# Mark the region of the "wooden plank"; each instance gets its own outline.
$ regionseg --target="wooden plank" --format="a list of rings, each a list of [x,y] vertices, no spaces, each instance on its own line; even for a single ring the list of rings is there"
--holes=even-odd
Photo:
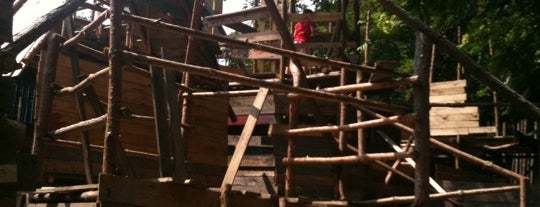
[[[480,126],[478,121],[452,121],[438,122],[434,122],[430,121],[430,127],[431,129],[444,128],[471,128]]]
[[[450,121],[478,121],[479,119],[479,115],[475,113],[469,113],[467,114],[458,114],[438,115],[431,115],[430,118],[430,122],[443,123],[441,122]]]
[[[248,55],[247,59],[280,59],[282,56],[275,54],[258,50],[252,49],[250,49]]]
[[[332,22],[339,21],[341,18],[341,14],[336,12],[316,12],[318,13],[308,14],[289,14],[288,19],[289,17],[289,22],[296,22],[308,20],[314,22]]]
[[[454,94],[450,95],[446,95],[430,96],[429,98],[429,102],[432,103],[463,103],[465,102],[467,98],[467,94]]]
[[[234,35],[230,36],[230,37],[240,40],[248,42],[255,42],[268,41],[272,41],[281,40],[280,34],[276,31],[266,31],[262,32],[250,33]]]
[[[451,107],[432,107],[430,111],[430,116],[437,115],[441,115],[460,114],[469,114],[471,113],[478,114],[478,107],[463,107],[459,108]]]
[[[482,126],[484,127],[480,127],[470,128],[468,129],[470,134],[475,134],[492,133],[496,133],[497,131],[496,127],[494,126]]]
[[[65,202],[67,203],[59,203],[55,204],[47,203],[29,203],[25,206],[28,207],[48,207],[52,206],[59,207],[96,207],[99,205],[96,203],[85,202],[77,203],[69,203]]]
[[[62,193],[78,191],[82,191],[97,190],[98,186],[98,184],[89,184],[85,185],[76,185],[72,186],[52,187],[43,187],[39,189],[36,190],[37,193]]]
[[[205,26],[209,27],[218,26],[235,23],[239,23],[245,21],[258,19],[268,17],[268,12],[266,6],[257,6],[259,7],[254,7],[236,12],[227,13],[208,16],[204,18],[204,22]]]
[[[434,89],[430,90],[430,96],[446,95],[457,94],[462,94],[466,93],[464,87],[450,87],[452,88],[448,88]]]
[[[231,97],[229,101],[233,109],[234,113],[238,116],[245,115],[249,115],[251,107],[251,103],[253,103],[256,97],[252,96],[250,97]],[[275,95],[268,95],[264,104],[262,108],[261,114],[272,114],[276,113],[275,107],[277,106],[275,102]]]
[[[265,101],[268,95],[269,89],[265,88],[260,88],[258,93],[253,103],[250,115],[247,120],[237,145],[230,162],[226,173],[221,186],[223,189],[227,185],[232,185],[233,182],[241,162],[243,156],[251,138],[254,129],[256,124],[257,119],[262,110]]]
[[[430,131],[431,136],[445,136],[462,135],[467,135],[469,134],[469,130],[466,128],[443,128],[439,129],[431,129]]]
[[[448,88],[465,87],[466,87],[466,80],[458,80],[454,81],[450,81],[438,82],[434,82],[430,84],[430,89],[432,90],[437,89]]]

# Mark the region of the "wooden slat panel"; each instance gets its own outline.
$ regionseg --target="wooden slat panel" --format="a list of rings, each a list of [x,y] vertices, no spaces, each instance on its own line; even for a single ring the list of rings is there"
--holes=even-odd
[[[466,87],[466,80],[458,80],[454,81],[436,82],[431,83],[430,85],[430,89],[434,89],[449,88],[462,87]]]
[[[430,96],[446,95],[459,94],[465,94],[465,88],[463,87],[453,87],[451,88],[447,88],[435,89],[431,89],[430,92]]]
[[[281,40],[280,34],[276,31],[265,31],[267,32],[263,32],[249,33],[236,35],[230,36],[233,38],[244,41],[248,42],[252,42],[269,41]]]
[[[478,121],[454,121],[436,122],[432,122],[430,119],[430,127],[431,129],[444,128],[464,128],[478,127],[479,125]]]
[[[483,127],[463,128],[451,128],[435,129],[431,129],[431,136],[443,136],[462,135],[474,134],[489,133],[495,133],[497,129],[493,126],[489,126],[487,127]]]
[[[437,115],[431,115],[430,118],[430,123],[434,122],[437,123],[443,123],[447,121],[477,121],[480,119],[479,118],[478,114],[472,113],[468,113],[470,114],[457,114]]]
[[[451,94],[453,95],[448,95],[430,96],[429,99],[430,103],[463,103],[466,101],[467,97],[467,95],[465,94]]]
[[[466,114],[473,113],[478,114],[478,107],[462,107],[458,108],[452,107],[432,107],[430,111],[430,116],[436,115],[440,115],[459,114]]]
[[[479,127],[473,128],[469,128],[469,132],[470,134],[474,134],[491,133],[496,133],[497,131],[496,127],[494,126],[487,126],[483,127]]]

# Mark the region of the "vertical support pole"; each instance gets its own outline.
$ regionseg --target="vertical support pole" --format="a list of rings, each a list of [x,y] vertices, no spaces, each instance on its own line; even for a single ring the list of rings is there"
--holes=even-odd
[[[527,205],[527,195],[528,179],[526,177],[522,177],[519,179],[520,189],[520,207],[526,207]]]
[[[298,120],[299,102],[300,97],[296,94],[289,94],[289,129],[297,128],[298,124]],[[287,164],[286,168],[285,189],[285,197],[293,197],[296,193],[294,188],[295,184],[295,172],[293,164]],[[288,134],[287,137],[287,159],[291,159],[295,156],[296,152],[296,135],[292,135]]]
[[[345,47],[346,40],[345,36],[346,30],[346,11],[348,0],[340,0],[340,7],[338,8],[341,14],[339,33],[340,43],[341,41],[341,47],[338,53],[341,59],[346,59],[344,51]],[[342,165],[338,165],[338,185],[339,199],[343,200],[346,199],[346,194],[347,166]],[[347,142],[346,137],[347,135],[345,131],[339,131],[338,140],[338,148],[341,155],[344,155],[347,148]],[[341,102],[340,105],[340,119],[340,125],[346,125],[348,119],[347,115],[348,115],[347,111],[348,107],[345,103]],[[344,68],[341,68],[340,75],[340,85],[343,86],[347,84],[348,76],[351,72]]]
[[[494,112],[494,124],[496,128],[496,131],[495,136],[499,136],[500,135],[499,130],[499,124],[500,126],[499,119],[499,114],[498,99],[497,94],[495,91],[491,94],[493,94]]]
[[[164,81],[164,72],[162,68],[156,68],[151,66],[150,70],[152,90],[152,95],[155,120],[156,139],[158,148],[159,160],[159,171],[161,177],[165,177],[172,176],[170,147],[171,145],[169,137],[170,132],[168,127],[169,127],[167,111],[167,107],[165,90]]]
[[[364,42],[365,42],[364,55],[363,65],[367,66],[369,61],[368,54],[369,56],[369,43],[368,45],[369,39],[370,21],[370,17],[371,13],[368,9],[366,16],[366,24]],[[361,154],[360,155],[365,153],[365,139],[363,131],[363,129],[359,129],[357,130],[358,136],[357,140],[358,154]],[[358,122],[364,121],[363,120],[362,116],[363,117],[362,113],[359,109],[357,112],[357,118]],[[357,84],[358,82],[359,84],[362,79],[362,72],[358,71],[357,74]],[[356,93],[357,98],[362,98],[362,95],[363,97],[362,91],[357,91],[357,95]]]
[[[47,135],[48,125],[48,118],[50,115],[52,108],[53,99],[54,95],[53,94],[52,85],[55,80],[59,50],[59,43],[55,35],[50,35],[48,42],[48,46],[45,58],[45,62],[42,75],[41,86],[41,91],[39,95],[39,109],[36,114],[37,119],[35,123],[34,129],[32,149],[31,154],[37,157],[37,168],[38,174],[37,181],[41,183],[41,175],[43,156],[42,148],[43,142],[43,138]]]
[[[202,8],[202,0],[195,0],[193,5],[191,21],[190,26],[191,29],[198,29],[200,26],[200,22],[199,17],[200,19]],[[188,41],[185,59],[184,63],[191,64],[196,56],[196,51],[193,50],[194,46],[198,44],[198,40],[192,36],[188,36]],[[190,119],[189,114],[191,98],[190,96],[185,97],[182,105],[182,124],[186,125],[190,123]],[[186,87],[190,87],[193,85],[193,81],[189,73],[183,73],[183,82]],[[187,128],[182,128],[182,139],[187,140],[187,131],[186,133]]]
[[[414,104],[413,108],[417,115],[417,118],[414,131],[415,137],[415,157],[417,164],[415,170],[415,200],[412,206],[429,206],[429,192],[430,188],[429,184],[430,164],[430,145],[429,102],[429,60],[431,44],[425,35],[420,32],[416,32],[415,60],[414,65],[414,73],[420,77],[420,84],[413,86]]]
[[[102,173],[107,174],[115,174],[117,166],[117,146],[119,143],[119,137],[121,113],[122,83],[122,44],[122,34],[123,36],[121,18],[123,6],[122,5],[123,0],[111,0],[110,3],[110,23],[111,21],[109,39],[110,40],[109,47],[109,82],[108,95],[107,116],[104,140],[104,144],[102,168]]]

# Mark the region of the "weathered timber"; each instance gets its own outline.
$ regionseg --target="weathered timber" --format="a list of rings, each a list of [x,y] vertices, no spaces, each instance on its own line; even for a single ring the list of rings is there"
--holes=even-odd
[[[67,126],[48,132],[48,135],[54,137],[54,136],[58,136],[65,133],[76,131],[82,131],[99,127],[103,126],[106,120],[106,115],[103,115],[98,117],[82,121],[72,125]]]
[[[412,136],[411,135],[407,141],[405,148],[404,147],[403,151],[408,152],[412,144],[414,137]],[[391,170],[390,170],[387,174],[385,178],[385,184],[387,184],[389,183],[392,176],[392,172],[395,172]],[[397,160],[392,164],[391,169],[397,169],[401,161],[402,160]],[[414,182],[414,179],[411,181]]]
[[[210,27],[225,25],[235,23],[239,23],[244,21],[257,19],[267,17],[268,13],[266,6],[258,6],[254,7],[235,12],[205,16],[204,21],[205,26]]]
[[[88,184],[90,184],[93,182],[92,177],[92,162],[90,154],[90,138],[89,133],[87,130],[80,132],[82,147],[81,146],[82,152],[83,161],[85,168],[85,177]],[[80,68],[77,49],[73,48],[70,53],[70,60],[72,71],[72,79],[74,84],[80,83]],[[78,114],[81,121],[87,119],[86,109],[84,99],[83,93],[80,91],[75,94],[75,98],[76,108]],[[70,36],[72,32],[70,28],[67,28]],[[68,19],[64,21],[71,21],[71,19]],[[67,27],[72,27],[69,23]]]
[[[280,34],[276,31],[266,31],[264,32],[259,32],[253,33],[241,34],[230,36],[233,38],[237,40],[248,42],[255,42],[270,41],[281,40]]]
[[[110,47],[109,62],[109,80],[106,127],[104,138],[104,148],[102,166],[102,173],[107,174],[115,174],[117,166],[117,158],[118,154],[116,145],[120,144],[119,137],[121,112],[122,90],[122,64],[123,59],[122,46],[122,15],[123,5],[121,0],[111,0],[110,18],[109,49]]]
[[[16,14],[19,9],[29,0],[16,0],[13,4],[12,10],[13,8],[13,14]]]
[[[289,109],[288,113],[289,115],[289,124],[288,122],[289,129],[294,129],[298,127],[298,121],[299,107],[300,97],[296,94],[288,94],[289,102]],[[283,163],[286,164],[285,181],[285,197],[291,197],[296,195],[295,185],[296,181],[296,175],[294,165]],[[291,134],[287,134],[287,155],[286,159],[294,159],[296,152],[296,135]]]
[[[167,105],[164,81],[164,70],[160,68],[152,67],[150,69],[151,78],[153,107],[155,117],[156,117],[154,121],[155,125],[156,136],[156,140],[158,148],[159,160],[159,167],[160,177],[169,177],[173,175],[172,168],[170,160],[171,154],[170,148],[171,144],[170,133],[168,119]]]
[[[429,91],[429,65],[431,44],[425,35],[419,32],[416,32],[414,69],[414,74],[419,76],[420,84],[413,86],[414,104],[413,105],[414,110],[417,114],[417,118],[415,121],[414,141],[415,145],[415,151],[419,153],[415,157],[418,164],[415,168],[415,194],[416,199],[411,206],[429,206],[429,186],[432,179],[430,177],[430,145],[429,140],[430,134],[429,111],[429,104],[430,100]],[[441,192],[440,189],[436,188],[437,192]]]
[[[92,81],[100,77],[108,74],[109,72],[109,67],[108,67],[92,74],[87,75],[87,77],[83,80],[71,87],[65,87],[55,92],[58,95],[65,95],[77,92],[83,89],[87,86],[92,83]]]
[[[180,108],[179,99],[178,101],[177,97],[183,98],[180,96],[178,96],[176,85],[176,78],[175,71],[165,70],[165,84],[168,102],[169,116],[169,127],[171,139],[171,142],[173,146],[174,168],[176,178],[181,181],[186,178],[186,166],[185,162],[186,158],[185,153],[185,140],[181,136],[180,127],[182,126],[181,121],[182,114]],[[164,53],[162,50],[162,56]]]
[[[472,58],[460,50],[452,43],[442,35],[436,32],[419,20],[408,13],[392,1],[386,0],[377,0],[385,10],[399,17],[403,22],[417,30],[423,32],[435,45],[454,59],[461,63],[468,72],[490,88],[498,93],[517,106],[516,108],[523,110],[526,115],[537,120],[540,119],[540,109],[517,92],[507,86],[487,71],[487,69],[483,67]]]
[[[77,8],[85,2],[85,0],[69,0],[57,8],[46,14],[38,19],[31,25],[20,32],[14,35],[14,41],[2,49],[2,53],[17,54],[20,52],[36,39],[51,29],[68,16],[72,14]]]
[[[51,112],[53,100],[53,93],[52,84],[55,80],[59,50],[59,44],[58,39],[54,38],[58,35],[54,35],[49,38],[48,43],[48,47],[45,58],[45,63],[42,71],[41,90],[38,103],[39,107],[36,116],[37,119],[34,128],[33,142],[32,149],[32,154],[40,157],[41,151],[41,146],[43,137],[47,134],[48,126],[48,122],[47,118]]]
[[[153,19],[132,15],[124,14],[125,20],[134,23],[144,25],[148,27],[158,28],[188,35],[198,38],[212,41],[216,41],[230,44],[231,45],[246,48],[251,48],[263,51],[296,58],[303,60],[315,62],[334,67],[343,67],[352,70],[356,70],[373,73],[385,73],[391,75],[399,75],[392,71],[384,71],[382,70],[378,71],[371,67],[348,63],[346,62],[333,60],[324,58],[320,58],[310,55],[304,53],[287,50],[260,44],[247,42],[223,36],[210,34],[210,33],[203,32],[180,26],[163,22]]]
[[[415,116],[414,114],[410,114],[403,116],[393,116],[385,118],[376,119],[355,123],[351,124],[347,124],[336,126],[322,126],[316,127],[300,128],[287,130],[289,134],[296,134],[315,133],[328,132],[351,131],[360,128],[374,127],[379,126],[391,124],[399,121],[403,119],[408,119]]]
[[[266,88],[261,88],[258,93],[256,97],[252,106],[251,111],[239,139],[234,152],[231,159],[222,183],[221,186],[222,190],[225,190],[226,185],[232,185],[237,172],[238,172],[239,167],[250,140],[258,118],[262,109],[264,103],[268,95],[269,90]]]
[[[344,156],[330,157],[303,157],[287,158],[283,158],[283,163],[288,165],[297,164],[314,164],[312,165],[321,164],[329,165],[336,164],[347,164],[362,163],[369,162],[377,160],[383,161],[400,159],[410,157],[411,153],[407,152],[397,152],[395,153],[370,153],[359,155]]]
[[[272,90],[289,93],[298,93],[299,95],[311,98],[321,99],[331,101],[338,102],[342,101],[357,107],[363,110],[370,108],[383,111],[402,112],[406,110],[405,108],[387,104],[358,99],[353,97],[319,91],[296,87],[278,83],[266,82],[266,81],[234,74],[218,71],[214,69],[206,67],[195,66],[154,57],[126,51],[124,51],[125,56],[129,57],[134,60],[148,63],[149,64],[179,71],[186,71],[195,74],[218,79],[238,82],[246,85],[250,85],[256,87],[264,87]]]
[[[21,62],[25,63],[26,64],[30,64],[33,60],[40,52],[46,44],[49,38],[50,32],[47,32],[41,36],[32,44],[28,50],[28,51],[22,59]]]

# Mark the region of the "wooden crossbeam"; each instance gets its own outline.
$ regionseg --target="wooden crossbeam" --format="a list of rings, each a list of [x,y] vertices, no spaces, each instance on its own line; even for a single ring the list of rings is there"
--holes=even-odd
[[[250,114],[247,120],[239,139],[225,175],[221,187],[224,188],[228,185],[232,185],[237,172],[240,166],[241,161],[247,148],[257,121],[257,119],[261,111],[269,92],[269,88],[260,88],[252,106]]]
[[[213,15],[205,17],[203,21],[205,26],[209,27],[225,25],[235,23],[239,23],[244,21],[258,19],[268,17],[268,14],[266,6],[260,6],[254,7],[236,12],[220,14]]]
[[[249,42],[253,42],[272,41],[281,40],[280,34],[276,31],[264,31],[266,32],[262,32],[250,33],[242,34],[231,36],[232,38],[243,41]]]
[[[341,13],[333,12],[317,12],[319,13],[307,14],[289,14],[289,22],[297,22],[307,20],[314,22],[332,22],[339,21],[341,18]]]

